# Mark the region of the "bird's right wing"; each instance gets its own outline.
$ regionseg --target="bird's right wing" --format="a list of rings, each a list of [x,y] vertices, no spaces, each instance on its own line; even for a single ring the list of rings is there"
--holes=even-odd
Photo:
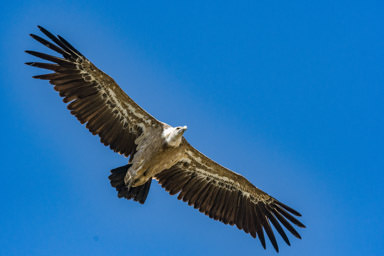
[[[178,163],[172,167],[156,175],[156,178],[159,182],[171,195],[179,193],[178,199],[182,200],[193,206],[213,219],[218,220],[226,224],[234,225],[255,237],[258,236],[264,248],[266,247],[263,229],[265,231],[273,246],[278,252],[278,245],[272,229],[272,224],[277,231],[288,245],[290,245],[288,238],[283,229],[284,227],[298,238],[302,238],[292,225],[293,224],[302,227],[306,227],[292,215],[301,216],[298,212],[277,200],[261,190],[257,188],[242,176],[218,164],[195,149],[183,138],[183,145],[185,148],[185,157]]]
[[[114,80],[95,66],[85,57],[64,39],[60,36],[55,36],[39,25],[39,29],[52,41],[50,42],[36,35],[30,34],[34,39],[63,56],[63,58],[58,57],[34,51],[26,51],[27,53],[54,63],[29,62],[25,64],[32,66],[53,71],[53,73],[34,76],[36,78],[50,81],[63,98],[64,103],[70,103],[67,107],[77,118],[82,124],[86,123],[86,127],[95,135],[99,135],[102,143],[109,146],[114,151],[127,156],[134,154],[136,147],[135,140],[148,130],[155,128],[160,127],[161,123],[145,111],[132,100],[118,85]]]

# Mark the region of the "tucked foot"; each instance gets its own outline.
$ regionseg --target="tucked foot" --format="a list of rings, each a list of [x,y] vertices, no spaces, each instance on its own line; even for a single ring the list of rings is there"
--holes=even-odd
[[[109,178],[112,186],[115,187],[118,193],[118,197],[121,198],[123,197],[127,199],[132,199],[141,203],[144,203],[147,197],[150,187],[152,179],[150,179],[144,184],[135,187],[131,187],[139,182],[134,178],[129,179],[128,185],[132,181],[133,181],[129,188],[127,187],[127,183],[125,183],[125,178],[127,175],[127,171],[131,165],[129,164],[124,166],[113,169]]]
[[[128,189],[129,190],[134,184],[136,173],[136,171],[135,171],[130,168],[129,168],[124,178],[124,182],[126,185]]]

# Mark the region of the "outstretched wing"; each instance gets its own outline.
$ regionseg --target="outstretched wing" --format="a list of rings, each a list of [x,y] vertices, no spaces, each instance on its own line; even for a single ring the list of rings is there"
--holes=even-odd
[[[172,195],[179,193],[178,198],[188,203],[215,220],[219,220],[226,224],[234,225],[255,237],[258,236],[263,247],[266,248],[264,234],[264,230],[277,252],[278,250],[278,245],[272,229],[272,224],[277,231],[288,245],[290,245],[288,238],[282,226],[283,226],[298,238],[301,238],[299,234],[295,229],[292,224],[302,227],[306,227],[292,215],[301,216],[298,212],[280,202],[254,186],[245,178],[223,167],[210,159],[195,149],[184,138],[183,143],[186,149],[184,159],[171,168],[160,173],[155,177],[163,187]]]
[[[132,100],[117,84],[114,80],[95,66],[61,36],[55,36],[42,27],[38,27],[52,42],[31,33],[31,37],[56,52],[62,55],[62,58],[34,51],[26,51],[27,53],[54,63],[29,62],[25,64],[53,71],[53,73],[34,76],[34,78],[48,80],[61,95],[65,103],[69,103],[67,107],[77,118],[82,124],[86,123],[86,127],[95,135],[99,135],[102,143],[109,145],[112,150],[126,156],[134,154],[136,147],[135,140],[142,134],[149,130],[160,126],[160,122],[147,113]]]

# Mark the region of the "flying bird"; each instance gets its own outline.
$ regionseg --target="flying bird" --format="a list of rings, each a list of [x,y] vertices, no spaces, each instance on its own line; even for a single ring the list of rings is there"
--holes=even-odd
[[[28,65],[52,71],[51,73],[33,76],[33,78],[48,80],[60,94],[72,114],[94,135],[98,135],[102,143],[116,152],[129,158],[128,164],[111,170],[110,183],[117,190],[119,198],[133,199],[143,204],[146,200],[153,178],[172,195],[178,194],[178,199],[184,201],[209,217],[227,224],[234,225],[248,233],[254,238],[258,237],[265,250],[266,246],[265,233],[277,252],[279,248],[275,236],[276,230],[285,242],[290,245],[286,230],[296,237],[301,238],[294,226],[305,227],[295,216],[302,216],[299,212],[284,204],[256,187],[242,176],[220,165],[201,153],[187,142],[183,135],[188,126],[173,127],[154,118],[134,102],[118,85],[113,79],[99,69],[62,37],[54,35],[42,27],[37,26],[47,39],[34,34],[31,37],[55,52],[61,55],[61,57],[34,51],[25,52],[49,62],[27,62]]]

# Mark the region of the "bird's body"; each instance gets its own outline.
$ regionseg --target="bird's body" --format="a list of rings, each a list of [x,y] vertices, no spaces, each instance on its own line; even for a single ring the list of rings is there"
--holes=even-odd
[[[159,121],[146,112],[131,99],[117,84],[113,79],[100,70],[63,38],[59,36],[55,36],[40,26],[39,28],[51,41],[45,39],[37,35],[31,34],[34,39],[56,52],[62,55],[62,58],[34,51],[25,51],[29,54],[54,63],[29,62],[25,64],[53,71],[52,73],[34,76],[39,79],[48,80],[61,95],[71,113],[95,135],[99,136],[102,143],[118,153],[130,158],[127,165],[113,169],[110,177],[111,185],[116,188],[119,197],[130,199],[144,203],[147,197],[152,179],[156,179],[171,195],[178,194],[178,198],[193,206],[210,217],[226,224],[234,225],[255,237],[257,236],[264,248],[266,247],[264,231],[274,247],[278,252],[278,245],[272,229],[272,225],[288,245],[291,245],[283,227],[296,237],[301,238],[293,226],[304,227],[302,223],[293,216],[302,216],[296,211],[257,188],[242,176],[220,165],[204,155],[190,145],[183,136],[187,126],[174,127]]]
[[[185,144],[182,143],[182,135],[186,128],[178,127],[172,127],[166,124],[163,124],[160,131],[157,128],[141,138],[139,137],[135,142],[137,145],[137,151],[130,162],[132,165],[127,172],[124,180],[127,185],[132,181],[132,186],[134,187],[142,185],[159,173],[172,167],[184,157],[185,151]]]

